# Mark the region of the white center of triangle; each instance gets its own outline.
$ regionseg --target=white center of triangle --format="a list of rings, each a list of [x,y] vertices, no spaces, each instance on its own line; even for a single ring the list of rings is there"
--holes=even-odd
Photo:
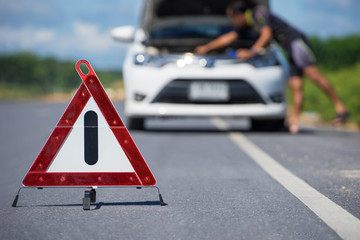
[[[135,172],[127,157],[109,126],[94,99],[91,97],[79,116],[70,132],[46,172]],[[85,161],[85,157],[84,146],[85,142],[84,137],[84,114],[89,111],[95,111],[98,117],[98,161],[93,165],[88,165]]]

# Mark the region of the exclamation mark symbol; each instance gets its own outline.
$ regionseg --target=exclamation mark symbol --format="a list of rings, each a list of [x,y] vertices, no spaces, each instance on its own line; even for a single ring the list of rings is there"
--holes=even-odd
[[[98,117],[96,112],[92,111],[89,111],[85,113],[84,118],[84,144],[85,162],[89,165],[93,165],[97,163],[98,159]]]

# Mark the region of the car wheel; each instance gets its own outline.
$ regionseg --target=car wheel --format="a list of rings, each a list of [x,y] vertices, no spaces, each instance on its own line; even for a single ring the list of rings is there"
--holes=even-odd
[[[145,119],[143,118],[133,118],[129,117],[128,119],[127,117],[127,128],[131,130],[144,130],[144,125]]]
[[[257,119],[253,119],[251,120],[252,128],[250,128],[254,131],[278,131],[285,130],[285,119],[283,118],[279,119],[275,119],[267,120],[260,119],[262,120]]]

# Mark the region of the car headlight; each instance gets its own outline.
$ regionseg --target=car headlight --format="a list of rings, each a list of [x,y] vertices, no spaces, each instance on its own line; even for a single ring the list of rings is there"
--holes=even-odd
[[[191,53],[187,53],[183,55],[170,55],[172,54],[164,55],[152,55],[144,53],[139,53],[134,55],[134,65],[149,66],[159,68],[164,66],[168,64],[175,64],[178,68],[183,68],[189,65],[197,65],[206,68],[211,68],[217,65],[225,65],[232,64],[247,63],[257,68],[261,68],[266,67],[279,65],[279,63],[274,52],[266,52],[268,53],[258,55],[248,60],[243,60],[230,56],[223,57],[205,56],[195,56]]]
[[[195,56],[191,53],[187,53],[183,55],[151,55],[144,53],[139,53],[134,55],[134,64],[137,65],[156,67],[159,68],[171,63],[176,65],[180,68],[187,67],[185,66],[192,65],[198,65],[202,67],[213,67],[215,62],[215,59],[206,57],[201,57]]]
[[[149,63],[150,62],[150,58],[151,58],[149,55],[140,53],[141,54],[135,54],[134,59],[134,63],[137,65],[145,65]]]
[[[164,57],[159,55],[159,56],[150,55],[145,53],[134,54],[134,64],[137,65],[148,66],[157,67],[161,67],[171,62],[168,58]]]

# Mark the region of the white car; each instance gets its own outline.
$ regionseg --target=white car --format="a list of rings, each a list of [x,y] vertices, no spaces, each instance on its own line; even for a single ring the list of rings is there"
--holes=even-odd
[[[112,37],[117,40],[131,42],[123,67],[126,97],[125,104],[125,114],[127,118],[127,126],[131,129],[144,129],[144,119],[151,117],[243,117],[250,118],[253,128],[269,127],[276,129],[283,127],[286,113],[285,91],[288,74],[288,69],[286,61],[278,47],[272,44],[256,57],[247,61],[243,61],[232,57],[234,49],[252,46],[257,36],[251,31],[245,32],[248,38],[238,41],[228,48],[211,52],[205,56],[197,56],[192,53],[196,46],[203,44],[232,29],[231,23],[224,13],[229,1],[207,0],[145,0],[141,26],[136,29],[132,26],[124,26],[113,29]]]

